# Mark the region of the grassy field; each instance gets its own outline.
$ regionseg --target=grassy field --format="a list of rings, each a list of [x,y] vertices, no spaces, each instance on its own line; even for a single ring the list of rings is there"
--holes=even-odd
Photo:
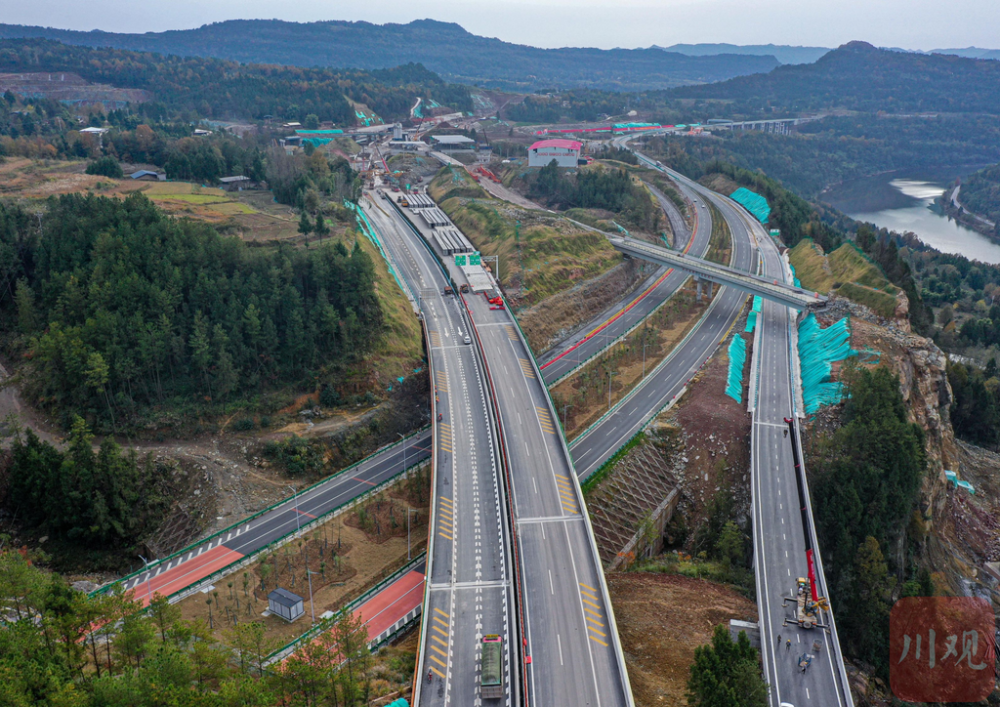
[[[877,267],[866,258],[851,243],[846,243],[827,255],[810,239],[804,239],[789,252],[790,261],[803,287],[822,293],[834,292],[866,306],[884,317],[892,317],[898,304],[896,297],[900,290],[889,282]]]
[[[709,203],[709,210],[712,220],[712,228],[709,246],[706,256],[707,260],[725,265],[729,264],[732,251],[732,239],[728,224],[713,203]]]
[[[370,358],[372,372],[379,384],[392,384],[397,378],[412,375],[415,368],[423,367],[424,350],[420,325],[406,297],[389,271],[387,264],[375,247],[365,238],[359,237],[358,241],[373,260],[376,270],[376,288],[385,318],[387,331],[378,349]]]
[[[264,242],[299,238],[297,214],[290,208],[275,203],[270,192],[257,190],[230,192],[186,182],[150,182],[127,179],[117,180],[84,173],[86,161],[54,161],[9,158],[0,164],[0,196],[38,200],[69,193],[87,193],[120,198],[134,192],[142,192],[169,214],[208,222],[246,240]]]

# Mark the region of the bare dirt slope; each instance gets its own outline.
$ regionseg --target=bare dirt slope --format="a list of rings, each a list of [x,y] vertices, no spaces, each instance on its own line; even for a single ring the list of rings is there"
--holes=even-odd
[[[608,584],[636,705],[643,707],[662,705],[686,705],[685,692],[695,648],[709,642],[715,626],[733,619],[756,621],[757,611],[755,604],[731,589],[707,581],[675,575],[652,573],[625,572],[608,574]]]

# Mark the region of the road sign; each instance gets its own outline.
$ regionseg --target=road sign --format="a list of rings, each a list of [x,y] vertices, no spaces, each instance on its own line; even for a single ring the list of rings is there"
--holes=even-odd
[[[469,255],[469,264],[475,266],[481,265],[481,256],[480,252],[474,252]]]
[[[779,229],[771,229],[769,233],[770,233],[770,236],[775,237],[780,237],[780,233]]]
[[[455,265],[459,267],[466,266],[467,262],[467,256],[464,254],[455,254]]]

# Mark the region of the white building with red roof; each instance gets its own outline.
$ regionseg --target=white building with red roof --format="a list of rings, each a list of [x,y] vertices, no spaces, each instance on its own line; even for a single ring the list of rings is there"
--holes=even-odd
[[[579,141],[567,139],[547,139],[533,143],[528,150],[529,167],[543,167],[548,165],[554,159],[559,167],[577,167],[582,145]]]

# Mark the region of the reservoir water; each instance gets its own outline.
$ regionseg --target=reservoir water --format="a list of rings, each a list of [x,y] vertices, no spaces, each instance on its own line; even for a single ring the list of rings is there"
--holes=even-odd
[[[968,258],[1000,265],[1000,246],[979,233],[958,223],[946,216],[934,202],[956,178],[974,171],[974,167],[890,173],[853,181],[837,187],[819,197],[856,220],[872,223],[899,233],[913,232],[926,244],[942,252],[961,254]]]

